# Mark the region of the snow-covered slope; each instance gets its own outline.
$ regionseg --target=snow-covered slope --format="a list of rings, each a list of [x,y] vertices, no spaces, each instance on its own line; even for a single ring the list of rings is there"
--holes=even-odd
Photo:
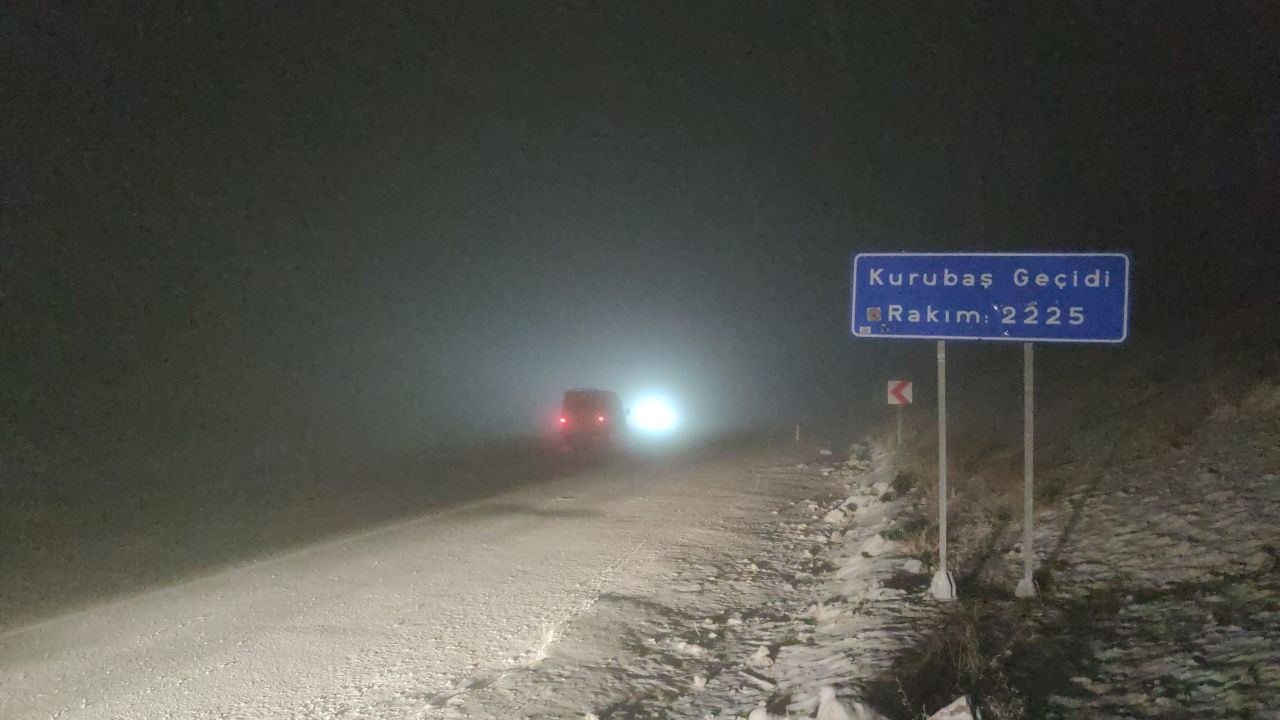
[[[1026,620],[1026,627],[1065,648],[1065,682],[1049,694],[1043,712],[1047,717],[1280,717],[1280,385],[1261,383],[1250,389],[1239,406],[1225,406],[1174,449],[1135,456],[1112,466],[1070,492],[1040,517],[1039,556],[1052,575],[1050,591]]]
[[[904,718],[940,706],[962,691],[976,695],[990,717],[1110,718],[1114,717],[1199,718],[1280,717],[1280,429],[1280,354],[1275,346],[1238,354],[1223,340],[1203,356],[1148,356],[1141,366],[1098,366],[1095,373],[1111,382],[1057,387],[1041,411],[1050,430],[1038,436],[1036,550],[1040,597],[1029,600],[1012,596],[1021,572],[1020,453],[1016,437],[979,445],[972,427],[964,429],[952,475],[951,546],[960,587],[960,601],[936,618],[926,618],[920,638],[901,657],[874,696],[889,699],[888,710]],[[1003,396],[987,387],[977,387],[972,395]],[[1111,396],[1100,389],[1113,385],[1129,391]]]

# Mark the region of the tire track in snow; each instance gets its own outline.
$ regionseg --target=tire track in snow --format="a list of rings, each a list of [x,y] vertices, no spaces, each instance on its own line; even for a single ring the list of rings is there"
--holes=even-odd
[[[586,612],[597,602],[605,587],[622,573],[644,549],[653,544],[653,536],[647,535],[585,583],[588,591],[573,596],[570,602],[552,614],[552,619],[543,623],[544,629],[540,640],[525,653],[491,664],[489,668],[463,677],[449,683],[444,689],[431,693],[426,699],[422,711],[427,712],[444,708],[453,701],[459,700],[469,692],[484,689],[512,675],[531,668],[546,657],[549,650],[559,639],[567,625]],[[507,710],[517,710],[522,703]],[[658,551],[650,552],[649,557],[656,555]]]
[[[587,614],[605,592],[604,588],[626,570],[643,567],[662,557],[671,558],[675,547],[689,542],[692,535],[721,527],[726,523],[761,511],[759,507],[748,507],[762,502],[761,485],[779,480],[790,481],[800,478],[812,482],[813,475],[774,477],[780,468],[768,465],[687,472],[677,478],[676,492],[653,492],[644,497],[632,497],[630,502],[645,502],[649,507],[648,513],[665,512],[668,507],[684,507],[693,502],[714,503],[712,512],[695,513],[696,520],[680,526],[679,532],[672,534],[669,527],[650,527],[645,536],[623,560],[600,574],[595,590],[557,628],[554,640],[558,641],[563,631],[573,621]],[[516,685],[503,692],[490,692],[484,700],[477,699],[484,707],[484,717],[526,717],[525,709],[545,699],[547,694],[555,689],[553,684],[540,682],[526,683],[522,689],[520,672],[532,670],[537,663],[533,662],[493,680],[468,687],[448,699],[461,703],[468,695],[489,690],[503,680]],[[476,715],[443,706],[436,709],[436,717],[475,717]],[[702,492],[688,492],[688,488],[700,488]],[[548,642],[544,648],[548,651],[555,642]],[[764,500],[767,506],[774,504],[770,500]],[[646,548],[645,556],[636,558]],[[544,650],[539,660],[547,657]]]

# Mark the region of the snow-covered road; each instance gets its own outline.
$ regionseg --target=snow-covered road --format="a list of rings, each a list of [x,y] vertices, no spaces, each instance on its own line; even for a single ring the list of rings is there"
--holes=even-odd
[[[754,516],[767,515],[788,487],[763,487],[745,457],[696,462],[673,459],[625,461],[468,505],[12,630],[0,635],[0,718],[279,718],[422,717],[457,693],[483,687],[539,659],[563,630],[615,584],[643,582],[647,565],[673,547],[733,541],[726,529]]]

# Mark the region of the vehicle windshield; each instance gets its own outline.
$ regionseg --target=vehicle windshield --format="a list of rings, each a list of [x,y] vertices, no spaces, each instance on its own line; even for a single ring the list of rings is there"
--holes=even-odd
[[[610,404],[608,395],[603,393],[587,392],[571,392],[565,395],[564,409],[574,412],[595,411],[605,411],[609,409]]]

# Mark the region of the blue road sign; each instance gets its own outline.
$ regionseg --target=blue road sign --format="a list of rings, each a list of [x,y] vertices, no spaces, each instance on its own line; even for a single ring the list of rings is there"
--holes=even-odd
[[[957,253],[953,254],[865,253],[852,258],[852,335],[861,338],[902,338],[1089,343],[1121,343],[1128,337],[1130,258],[1121,253]]]

